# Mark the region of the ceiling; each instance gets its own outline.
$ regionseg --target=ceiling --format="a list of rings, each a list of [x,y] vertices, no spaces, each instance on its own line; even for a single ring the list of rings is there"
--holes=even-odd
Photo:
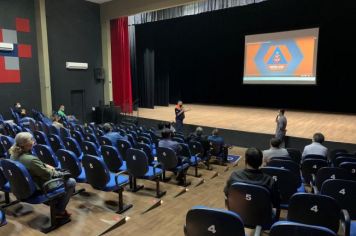
[[[113,1],[111,0],[85,0],[88,1],[100,4],[107,2]]]

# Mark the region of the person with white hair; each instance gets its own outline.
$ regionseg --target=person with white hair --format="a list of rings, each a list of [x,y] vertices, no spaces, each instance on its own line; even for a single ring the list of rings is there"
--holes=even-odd
[[[42,191],[41,187],[42,187],[44,183],[52,179],[56,178],[60,178],[67,174],[67,173],[56,170],[55,168],[42,162],[38,157],[32,155],[31,151],[35,143],[35,141],[31,133],[27,132],[21,132],[16,135],[14,144],[9,150],[12,160],[17,161],[24,165],[28,171],[32,178],[35,183],[36,187],[38,191]],[[66,194],[56,202],[55,209],[55,214],[57,219],[63,219],[70,218],[70,213],[66,212],[66,207],[75,189],[76,182],[73,178],[65,179]],[[55,186],[51,186],[54,188]]]

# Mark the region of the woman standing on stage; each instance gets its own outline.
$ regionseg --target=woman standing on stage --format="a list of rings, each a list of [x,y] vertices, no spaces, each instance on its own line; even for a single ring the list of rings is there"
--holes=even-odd
[[[185,117],[185,112],[189,110],[183,108],[183,102],[179,100],[175,108],[175,115],[176,127],[176,132],[183,133],[183,121]]]

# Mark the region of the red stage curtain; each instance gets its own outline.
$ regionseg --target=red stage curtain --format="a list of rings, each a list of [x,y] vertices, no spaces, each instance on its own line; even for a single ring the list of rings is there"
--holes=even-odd
[[[132,112],[132,97],[131,80],[130,57],[129,35],[128,32],[128,17],[122,17],[122,18],[111,20],[111,42],[112,76],[113,100],[116,106],[120,106],[124,112]]]

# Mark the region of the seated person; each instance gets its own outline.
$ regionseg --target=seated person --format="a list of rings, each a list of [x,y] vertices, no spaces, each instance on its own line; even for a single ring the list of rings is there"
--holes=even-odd
[[[245,169],[239,169],[234,171],[231,175],[227,181],[224,191],[226,196],[228,195],[228,191],[230,187],[233,183],[240,182],[244,183],[257,185],[262,186],[266,188],[270,191],[271,195],[272,202],[275,207],[279,207],[280,199],[278,188],[271,176],[265,174],[259,169],[262,164],[263,155],[260,149],[254,148],[248,148],[245,153]]]
[[[162,132],[165,127],[164,123],[160,122],[159,124],[158,122],[158,128],[155,132],[155,134],[158,138],[162,138],[161,137]]]
[[[60,122],[61,119],[60,119],[59,115],[55,114],[52,116],[52,125],[56,127],[57,129],[64,128],[63,124],[61,123]]]
[[[61,119],[71,121],[75,121],[73,122],[77,121],[76,117],[72,115],[66,115],[64,111],[65,111],[65,107],[64,105],[60,105],[60,107],[57,113]]]
[[[26,109],[21,106],[20,102],[16,102],[14,106],[13,111],[17,113],[21,119],[22,118],[23,118],[27,116],[26,113]]]
[[[197,142],[201,143],[204,149],[203,157],[204,156],[208,155],[207,154],[208,149],[209,151],[210,144],[209,144],[207,136],[203,134],[203,128],[199,127],[197,127],[194,133],[191,133],[188,138],[188,142],[191,141]]]
[[[9,150],[12,160],[17,161],[23,164],[29,172],[36,186],[38,191],[42,191],[41,188],[44,183],[52,179],[57,178],[63,177],[63,172],[58,171],[53,167],[44,163],[37,157],[32,155],[31,152],[33,146],[35,142],[33,137],[30,133],[26,132],[21,132],[16,135],[14,144]],[[66,189],[66,194],[57,202],[55,206],[55,212],[56,218],[61,219],[69,218],[70,214],[66,211],[66,207],[75,189],[76,181],[72,178],[70,178],[65,181]],[[56,187],[55,182],[53,187]]]
[[[113,128],[110,123],[105,123],[103,126],[104,135],[102,136],[107,138],[113,143],[111,144],[115,147],[118,147],[118,140],[124,140],[128,141],[127,137],[122,136],[119,132],[113,132]]]
[[[288,151],[284,148],[281,147],[281,145],[282,141],[280,139],[273,137],[270,141],[270,149],[266,150],[263,151],[263,160],[266,165],[273,157],[279,157],[284,158],[282,157],[288,158],[289,156],[289,155]]]
[[[302,158],[303,158],[307,155],[313,154],[315,155],[319,155],[327,157],[328,149],[324,146],[322,144],[325,140],[325,138],[323,134],[321,133],[316,133],[313,135],[312,142],[312,143],[306,146],[305,146],[304,150],[302,154]]]
[[[219,131],[218,129],[214,129],[212,132],[212,136],[211,134],[208,138],[208,140],[210,143],[214,143],[220,145],[221,149],[220,153],[222,153],[223,157],[223,161],[226,162],[227,162],[228,152],[228,147],[224,142],[224,138],[220,136],[219,135]]]
[[[178,164],[176,165],[180,165],[185,162],[190,162],[188,161],[183,161],[181,157],[180,158],[179,153],[182,149],[181,145],[178,142],[174,141],[171,139],[172,135],[172,131],[169,129],[165,128],[162,132],[162,139],[159,141],[158,146],[159,147],[169,148],[175,151],[178,160]],[[179,184],[183,184],[183,171],[181,171],[177,177],[177,181],[179,181]]]

